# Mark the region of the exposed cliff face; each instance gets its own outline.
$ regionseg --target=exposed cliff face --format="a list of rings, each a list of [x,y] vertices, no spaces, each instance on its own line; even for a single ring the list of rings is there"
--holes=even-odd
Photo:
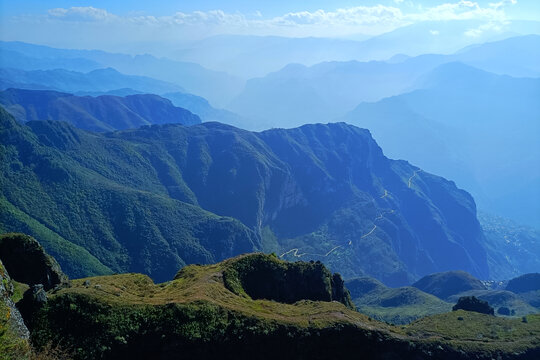
[[[344,286],[344,282],[339,274],[333,274],[320,262],[314,262],[308,263],[304,262],[288,263],[278,260],[277,256],[260,254],[256,254],[244,257],[234,262],[224,271],[223,276],[225,287],[239,295],[246,295],[254,299],[264,299],[287,303],[294,303],[301,300],[324,301],[338,301],[350,308],[354,308],[348,291]]]
[[[191,263],[211,263],[240,253],[258,250],[274,251],[286,260],[320,260],[347,278],[369,274],[391,285],[401,285],[425,274],[459,268],[483,278],[488,276],[486,254],[482,247],[483,236],[475,215],[475,204],[469,194],[456,188],[452,182],[424,172],[406,162],[388,160],[367,131],[346,124],[308,125],[295,129],[253,133],[217,123],[209,123],[188,127],[176,125],[153,126],[113,133],[93,134],[76,129],[64,123],[41,121],[18,125],[4,115],[1,132],[6,149],[3,163],[1,225],[9,231],[30,227],[32,235],[48,233],[46,248],[53,243],[71,243],[89,252],[83,264],[92,264],[92,259],[116,272],[139,271],[161,280],[170,279],[180,266]],[[66,269],[73,269],[76,263],[67,267],[64,247],[57,246],[54,254]]]

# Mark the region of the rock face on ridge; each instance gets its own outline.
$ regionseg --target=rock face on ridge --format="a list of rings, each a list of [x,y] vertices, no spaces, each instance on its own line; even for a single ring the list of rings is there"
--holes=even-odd
[[[225,287],[239,295],[246,294],[253,299],[264,299],[287,303],[293,303],[301,300],[324,301],[338,301],[350,308],[354,309],[348,290],[344,287],[344,282],[339,274],[332,274],[321,262],[303,262],[287,263],[279,260],[276,256],[260,254],[254,254],[242,258],[234,262],[223,274]]]
[[[29,342],[30,334],[26,326],[20,313],[12,299],[14,292],[14,287],[12,281],[1,260],[0,261],[0,357],[3,359],[16,359],[19,357],[23,357],[29,353]]]
[[[16,281],[30,285],[42,284],[45,290],[49,290],[60,284],[67,283],[68,279],[54,258],[47,254],[41,245],[33,238],[27,235],[14,233],[9,233],[0,235],[0,259],[11,276]]]

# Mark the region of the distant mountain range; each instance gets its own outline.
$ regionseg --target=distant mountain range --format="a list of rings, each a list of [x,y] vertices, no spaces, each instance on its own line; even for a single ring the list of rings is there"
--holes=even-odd
[[[465,47],[504,39],[522,34],[540,34],[538,21],[512,21],[494,27],[484,21],[472,20],[458,20],[456,21],[426,21],[402,27],[390,32],[366,39],[356,40],[311,37],[305,38],[293,38],[270,36],[223,35],[212,37],[170,50],[167,56],[179,60],[199,63],[208,68],[225,71],[246,78],[260,77],[276,71],[292,63],[308,66],[327,61],[369,61],[374,60],[383,61],[400,54],[405,57],[426,54],[451,54]],[[503,54],[507,58],[512,54]],[[538,52],[531,48],[530,52]],[[491,58],[495,63],[497,58]]]
[[[244,80],[223,72],[209,70],[197,64],[193,63],[174,61],[167,59],[159,59],[150,55],[140,55],[134,56],[123,54],[115,54],[97,50],[87,50],[57,49],[49,47],[18,42],[0,42],[0,67],[30,71],[37,70],[53,70],[62,69],[80,72],[86,72],[111,67],[125,74],[149,77],[175,84],[178,88],[165,91],[148,91],[154,93],[160,93],[182,89],[209,99],[213,105],[224,105],[236,94],[240,91],[244,84]],[[137,86],[122,86],[137,89]],[[61,89],[67,91],[73,91],[70,89]],[[8,87],[17,87],[12,84]]]
[[[68,122],[81,129],[96,131],[108,131],[135,128],[145,125],[173,123],[179,123],[185,125],[191,125],[201,123],[201,119],[187,110],[174,106],[169,100],[155,95],[147,94],[131,95],[124,97],[105,95],[97,97],[85,96],[81,97],[70,94],[51,91],[11,89],[0,92],[0,104],[18,120],[24,122],[35,120],[58,120]]]
[[[536,77],[540,75],[540,35],[530,35],[469,47],[453,55],[421,55],[417,57],[365,62],[352,61],[346,62],[325,62],[308,67],[300,64],[291,64],[274,73],[269,74],[264,77],[249,80],[244,89],[227,107],[236,113],[249,117],[264,120],[274,127],[291,127],[314,122],[326,122],[342,115],[353,109],[361,102],[371,102],[425,87],[422,79],[439,66],[453,62],[460,62],[501,74]],[[466,74],[453,74],[467,81]],[[470,79],[471,83],[477,79]]]
[[[27,71],[18,69],[0,68],[0,85],[1,89],[14,88],[34,89],[39,90],[44,89],[71,92],[91,91],[92,92],[104,92],[116,90],[124,88],[128,88],[147,93],[159,94],[169,92],[185,91],[182,87],[168,82],[162,81],[147,77],[127,75],[121,73],[112,68],[100,69],[95,70],[85,73],[61,69],[47,70],[37,70]]]
[[[403,285],[420,276],[437,271],[461,268],[483,278],[489,277],[483,234],[476,218],[474,200],[450,182],[422,171],[405,162],[388,160],[366,130],[344,124],[312,125],[290,130],[276,130],[252,133],[216,123],[206,123],[189,127],[178,125],[155,125],[134,130],[101,134],[85,132],[59,121],[36,121],[20,124],[3,111],[1,136],[4,149],[2,161],[2,191],[0,228],[4,231],[25,231],[37,237],[71,275],[95,273],[104,266],[115,272],[142,271],[157,279],[167,279],[185,263],[209,263],[238,253],[256,250],[274,251],[286,259],[321,260],[347,277],[370,274],[390,285]]]
[[[123,96],[141,94],[157,94],[169,99],[178,107],[182,107],[200,116],[203,121],[217,121],[248,129],[262,129],[264,125],[226,110],[214,108],[206,99],[186,92],[181,86],[147,77],[126,75],[110,68],[95,70],[85,73],[60,69],[27,71],[15,69],[0,69],[0,90],[15,88],[37,90],[53,90],[70,93],[77,95],[89,95],[94,97],[104,95]],[[34,92],[34,97],[38,97],[39,92]],[[166,122],[165,119],[158,123]]]
[[[423,89],[392,97],[373,103],[362,103],[354,110],[341,119],[370,129],[389,157],[396,158],[405,158],[418,164],[426,169],[455,180],[459,186],[471,191],[482,208],[512,219],[519,223],[540,226],[540,167],[540,146],[538,140],[540,133],[540,79],[517,78],[489,73],[458,63],[449,63],[441,66],[422,79]],[[504,149],[496,157],[493,153],[494,149]]]

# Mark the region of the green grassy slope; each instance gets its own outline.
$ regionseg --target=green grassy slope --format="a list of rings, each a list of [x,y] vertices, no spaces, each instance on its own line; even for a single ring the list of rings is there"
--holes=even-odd
[[[287,359],[329,359],[361,352],[364,356],[375,359],[415,359],[429,357],[444,359],[479,358],[532,359],[539,354],[540,319],[538,315],[528,316],[528,323],[459,311],[425,318],[408,326],[396,327],[372,320],[338,302],[303,300],[292,303],[282,303],[271,300],[251,298],[243,281],[234,292],[226,286],[227,273],[234,270],[242,279],[248,261],[256,271],[269,264],[279,267],[286,264],[271,255],[249,255],[227,260],[215,265],[185,267],[172,281],[156,285],[146,276],[138,274],[114,275],[73,280],[71,287],[48,293],[51,298],[36,320],[32,338],[37,346],[62,339],[64,344],[78,349],[77,358],[85,359],[89,358],[150,357],[167,359],[182,356],[205,359],[216,358],[252,358],[269,359],[277,356]],[[318,274],[317,264],[286,265],[300,269],[306,277]],[[313,283],[314,288],[324,289],[329,278],[325,275]],[[260,278],[260,284],[280,282],[283,278]]]

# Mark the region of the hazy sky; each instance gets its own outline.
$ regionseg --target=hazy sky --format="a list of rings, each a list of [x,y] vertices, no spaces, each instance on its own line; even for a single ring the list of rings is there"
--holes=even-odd
[[[389,31],[404,25],[425,21],[441,21],[459,19],[475,19],[484,21],[489,24],[498,24],[517,19],[540,20],[540,0],[500,0],[478,1],[454,0],[439,1],[425,0],[379,0],[357,1],[341,0],[329,1],[273,0],[269,1],[231,0],[174,1],[152,0],[113,1],[109,0],[90,1],[40,0],[0,0],[1,40],[17,40],[63,47],[111,49],[120,44],[135,43],[166,43],[188,41],[219,34],[240,34],[296,36],[353,37],[359,34],[372,35]]]

